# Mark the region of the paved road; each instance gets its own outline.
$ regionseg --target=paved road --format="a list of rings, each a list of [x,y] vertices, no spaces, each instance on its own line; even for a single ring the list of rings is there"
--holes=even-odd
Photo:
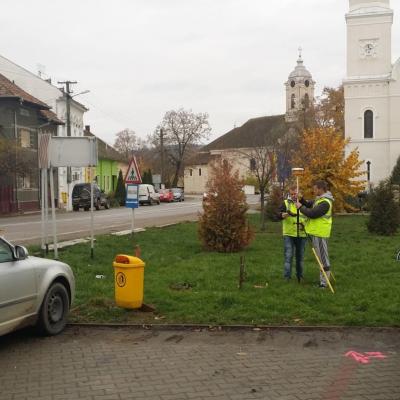
[[[200,199],[189,199],[181,203],[163,203],[159,205],[141,207],[135,211],[135,228],[139,228],[195,219],[202,207]],[[7,239],[15,243],[26,244],[40,244],[41,227],[40,216],[36,214],[7,218],[0,218],[0,224],[1,234]],[[60,213],[57,214],[57,228],[59,240],[64,240],[84,237],[90,234],[90,213],[82,210],[78,212]],[[122,208],[94,211],[94,219],[95,233],[107,233],[131,228],[131,209]],[[52,233],[50,224],[50,235]]]
[[[103,328],[69,327],[65,333],[58,337],[48,338],[31,337],[27,331],[0,338],[0,400],[7,400],[110,400],[114,399],[157,400],[179,400],[183,399],[204,400],[242,400],[253,399],[276,400],[400,400],[400,343],[399,332],[382,331],[373,333],[368,330],[348,332],[334,331],[289,332],[285,331],[221,332],[154,331],[125,328]],[[368,364],[361,364],[343,355],[351,349],[364,353],[378,351],[387,357],[383,359],[372,358]]]
[[[141,207],[135,211],[135,228],[140,228],[160,225],[197,219],[199,213],[202,209],[201,196],[189,197],[183,203],[162,203],[159,205]],[[41,229],[40,214],[12,217],[0,218],[0,235],[15,243],[24,244],[40,244],[41,240]],[[58,240],[60,241],[84,237],[90,235],[90,213],[82,210],[78,212],[71,212],[67,213],[63,212],[57,213],[57,224]],[[96,234],[114,232],[129,229],[131,228],[131,210],[123,207],[115,209],[94,211],[94,225]],[[259,200],[258,196],[248,196],[247,201],[251,207],[257,204]],[[49,222],[49,233],[50,239],[52,234],[52,227]]]

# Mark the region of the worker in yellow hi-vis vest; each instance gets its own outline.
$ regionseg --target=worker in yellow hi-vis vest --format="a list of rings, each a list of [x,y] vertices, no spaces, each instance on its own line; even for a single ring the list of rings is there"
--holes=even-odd
[[[287,197],[284,201],[280,209],[280,215],[282,220],[282,224],[284,244],[284,277],[288,282],[291,278],[292,272],[292,263],[294,255],[296,259],[296,274],[298,282],[300,283],[303,277],[304,260],[304,256],[306,241],[306,235],[303,229],[298,229],[296,204],[297,200],[297,187],[292,185],[289,189],[289,193]],[[299,215],[299,222],[304,225],[306,222],[306,218],[301,212]]]
[[[296,206],[302,214],[304,214],[308,219],[305,225],[305,232],[311,237],[313,247],[318,257],[322,264],[320,275],[320,288],[325,288],[329,285],[330,271],[331,267],[328,252],[328,238],[330,237],[332,225],[332,217],[333,203],[334,199],[330,191],[328,191],[328,184],[324,181],[316,181],[313,186],[313,190],[316,197],[314,201],[307,201],[301,198],[296,204]]]

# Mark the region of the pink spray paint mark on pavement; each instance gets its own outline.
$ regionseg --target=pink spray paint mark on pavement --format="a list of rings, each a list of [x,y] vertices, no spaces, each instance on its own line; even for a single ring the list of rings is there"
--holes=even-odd
[[[343,355],[347,358],[342,363],[337,374],[334,377],[322,394],[321,400],[341,400],[343,395],[345,394],[350,383],[355,376],[356,372],[360,367],[359,363],[364,365],[369,364],[371,359],[384,359],[388,357],[380,352],[367,352],[361,353],[354,351],[349,351]],[[352,358],[356,363],[350,361]]]
[[[356,362],[363,364],[367,364],[370,363],[370,359],[374,358],[377,359],[384,359],[388,357],[386,356],[380,352],[371,352],[359,353],[355,351],[350,351],[345,354],[345,357],[353,358]]]

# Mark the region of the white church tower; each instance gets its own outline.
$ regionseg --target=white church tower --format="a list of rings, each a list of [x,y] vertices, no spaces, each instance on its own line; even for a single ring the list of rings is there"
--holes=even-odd
[[[315,82],[313,79],[311,74],[304,65],[302,57],[302,49],[299,47],[299,57],[295,69],[291,72],[285,85],[286,87],[286,121],[291,122],[296,121],[299,115],[299,111],[303,111],[313,103],[314,99]]]
[[[391,37],[393,18],[393,11],[390,7],[390,0],[349,0],[350,7],[349,12],[346,16],[347,28],[347,76],[344,81],[345,101],[345,137],[351,139],[347,151],[358,148],[360,153],[360,159],[365,161],[365,169],[368,173],[368,180],[375,184],[389,176],[400,153],[400,60],[392,66]]]

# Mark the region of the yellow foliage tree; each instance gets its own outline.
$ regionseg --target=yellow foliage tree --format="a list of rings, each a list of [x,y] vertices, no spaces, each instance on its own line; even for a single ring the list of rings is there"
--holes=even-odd
[[[299,151],[295,153],[293,161],[294,166],[304,168],[304,173],[301,179],[301,186],[303,194],[307,198],[312,198],[312,184],[317,180],[325,180],[329,185],[331,191],[335,199],[334,207],[335,211],[352,210],[354,209],[346,202],[346,198],[350,196],[356,196],[360,191],[364,190],[366,181],[360,178],[367,172],[360,170],[363,161],[359,161],[359,151],[353,150],[346,158],[345,153],[345,148],[348,142],[341,133],[332,128],[317,128],[304,131],[301,138]]]

